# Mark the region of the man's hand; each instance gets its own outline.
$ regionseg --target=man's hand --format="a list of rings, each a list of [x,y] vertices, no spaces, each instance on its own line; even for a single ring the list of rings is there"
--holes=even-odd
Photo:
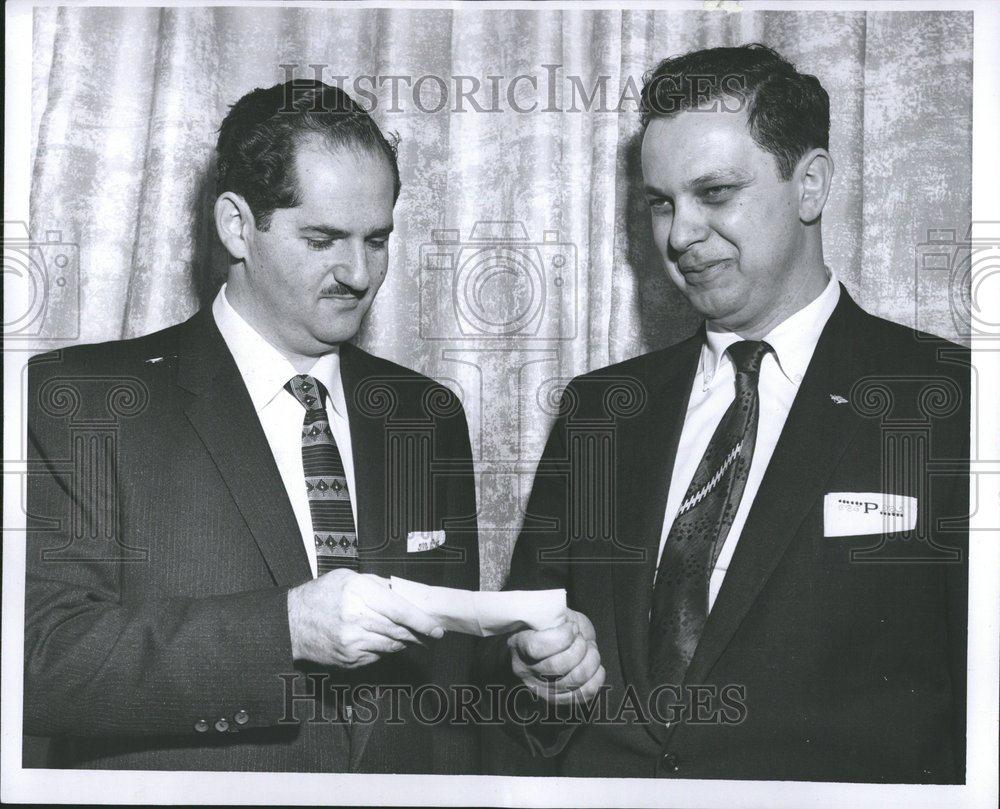
[[[367,665],[378,660],[381,655],[401,651],[409,643],[422,643],[420,635],[442,638],[444,630],[434,618],[393,592],[386,581],[376,576],[341,569],[332,571],[290,590],[288,594],[288,611],[293,657],[325,665],[333,665],[349,669]]]
[[[596,633],[590,620],[582,613],[567,609],[567,620],[556,627],[544,630],[524,630],[511,636],[507,641],[511,651],[513,671],[536,696],[556,704],[587,702],[597,694],[606,677],[596,642]]]

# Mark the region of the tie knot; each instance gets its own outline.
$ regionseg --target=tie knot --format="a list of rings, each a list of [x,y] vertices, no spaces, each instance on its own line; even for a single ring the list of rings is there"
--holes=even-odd
[[[325,390],[321,382],[307,374],[295,375],[286,383],[285,388],[308,410],[323,409],[323,397]]]
[[[766,341],[741,341],[729,346],[727,350],[735,367],[737,374],[744,375],[758,376],[764,356],[774,350]]]

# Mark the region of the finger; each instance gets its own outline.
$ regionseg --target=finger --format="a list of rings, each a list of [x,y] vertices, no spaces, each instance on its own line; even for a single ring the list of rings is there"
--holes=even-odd
[[[560,678],[565,676],[583,660],[588,650],[588,644],[582,637],[577,636],[566,650],[537,662],[530,666],[533,673],[541,679],[548,678]]]
[[[585,614],[577,611],[573,611],[572,619],[578,630],[585,640],[596,641],[596,633],[593,624]]]
[[[586,644],[585,654],[580,662],[575,666],[562,678],[553,682],[557,688],[571,690],[580,688],[591,679],[601,665],[600,655],[595,645]]]
[[[360,617],[359,624],[365,630],[404,642],[425,645],[421,640],[408,629],[389,620],[382,615],[367,608]]]
[[[369,632],[365,632],[355,645],[357,649],[378,654],[387,654],[402,651],[405,647],[405,643],[396,639],[375,633]]]
[[[545,683],[540,685],[525,683],[528,688],[540,698],[557,705],[563,705],[589,702],[598,692],[606,679],[606,673],[603,666],[599,666],[597,671],[581,688],[567,691],[556,690],[551,684]]]
[[[350,669],[359,668],[377,662],[379,659],[379,655],[371,652],[360,652],[351,662],[342,664],[341,668]]]
[[[512,637],[512,641],[516,646],[521,657],[527,664],[533,664],[567,650],[577,637],[571,623],[567,623],[550,629],[536,631],[526,630]]]
[[[550,703],[558,705],[574,704],[578,699],[576,691],[562,692],[556,691],[547,683],[541,683],[525,682],[526,687],[538,698]]]
[[[575,691],[571,692],[576,698],[576,702],[588,702],[594,698],[606,680],[606,671],[601,664],[593,675],[585,684]]]
[[[549,688],[553,678],[547,678],[543,676],[539,676],[532,667],[527,664],[521,659],[516,650],[512,649],[511,663],[513,673],[527,685],[531,688],[536,688],[544,691]]]
[[[377,589],[366,595],[366,600],[370,608],[394,623],[404,626],[421,634],[439,638],[444,635],[444,630],[436,619],[389,589]]]

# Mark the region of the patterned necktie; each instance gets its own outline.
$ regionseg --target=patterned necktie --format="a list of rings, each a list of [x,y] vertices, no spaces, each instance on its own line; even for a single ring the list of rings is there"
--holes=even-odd
[[[321,383],[310,375],[296,375],[285,386],[306,410],[301,433],[303,467],[312,523],[319,576],[338,567],[358,568],[358,544],[351,501],[343,461],[332,433],[324,401],[329,398]]]
[[[744,490],[754,450],[759,410],[758,381],[762,359],[773,348],[764,341],[742,341],[727,348],[736,371],[736,395],[716,429],[697,468],[669,532],[658,567],[650,619],[650,648],[649,671],[652,684],[682,684],[684,675],[693,656],[708,616],[710,576],[718,554],[731,527]]]

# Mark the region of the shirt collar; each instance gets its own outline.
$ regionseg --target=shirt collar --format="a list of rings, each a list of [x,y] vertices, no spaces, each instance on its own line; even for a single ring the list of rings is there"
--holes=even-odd
[[[231,306],[226,295],[227,284],[223,284],[212,304],[212,312],[217,325],[236,363],[249,393],[255,409],[258,413],[275,399],[283,390],[285,384],[298,373],[288,358],[257,331]],[[339,415],[346,417],[346,402],[340,375],[339,350],[335,347],[331,352],[318,358],[308,373],[321,382],[329,392],[330,404]]]
[[[822,331],[839,300],[840,294],[839,282],[834,272],[828,268],[829,279],[825,288],[815,299],[774,327],[763,339],[772,346],[777,363],[784,376],[795,385],[800,384]],[[729,361],[726,352],[729,346],[743,339],[737,333],[706,329],[706,340],[702,347],[700,367],[703,389],[709,388],[722,360]]]

